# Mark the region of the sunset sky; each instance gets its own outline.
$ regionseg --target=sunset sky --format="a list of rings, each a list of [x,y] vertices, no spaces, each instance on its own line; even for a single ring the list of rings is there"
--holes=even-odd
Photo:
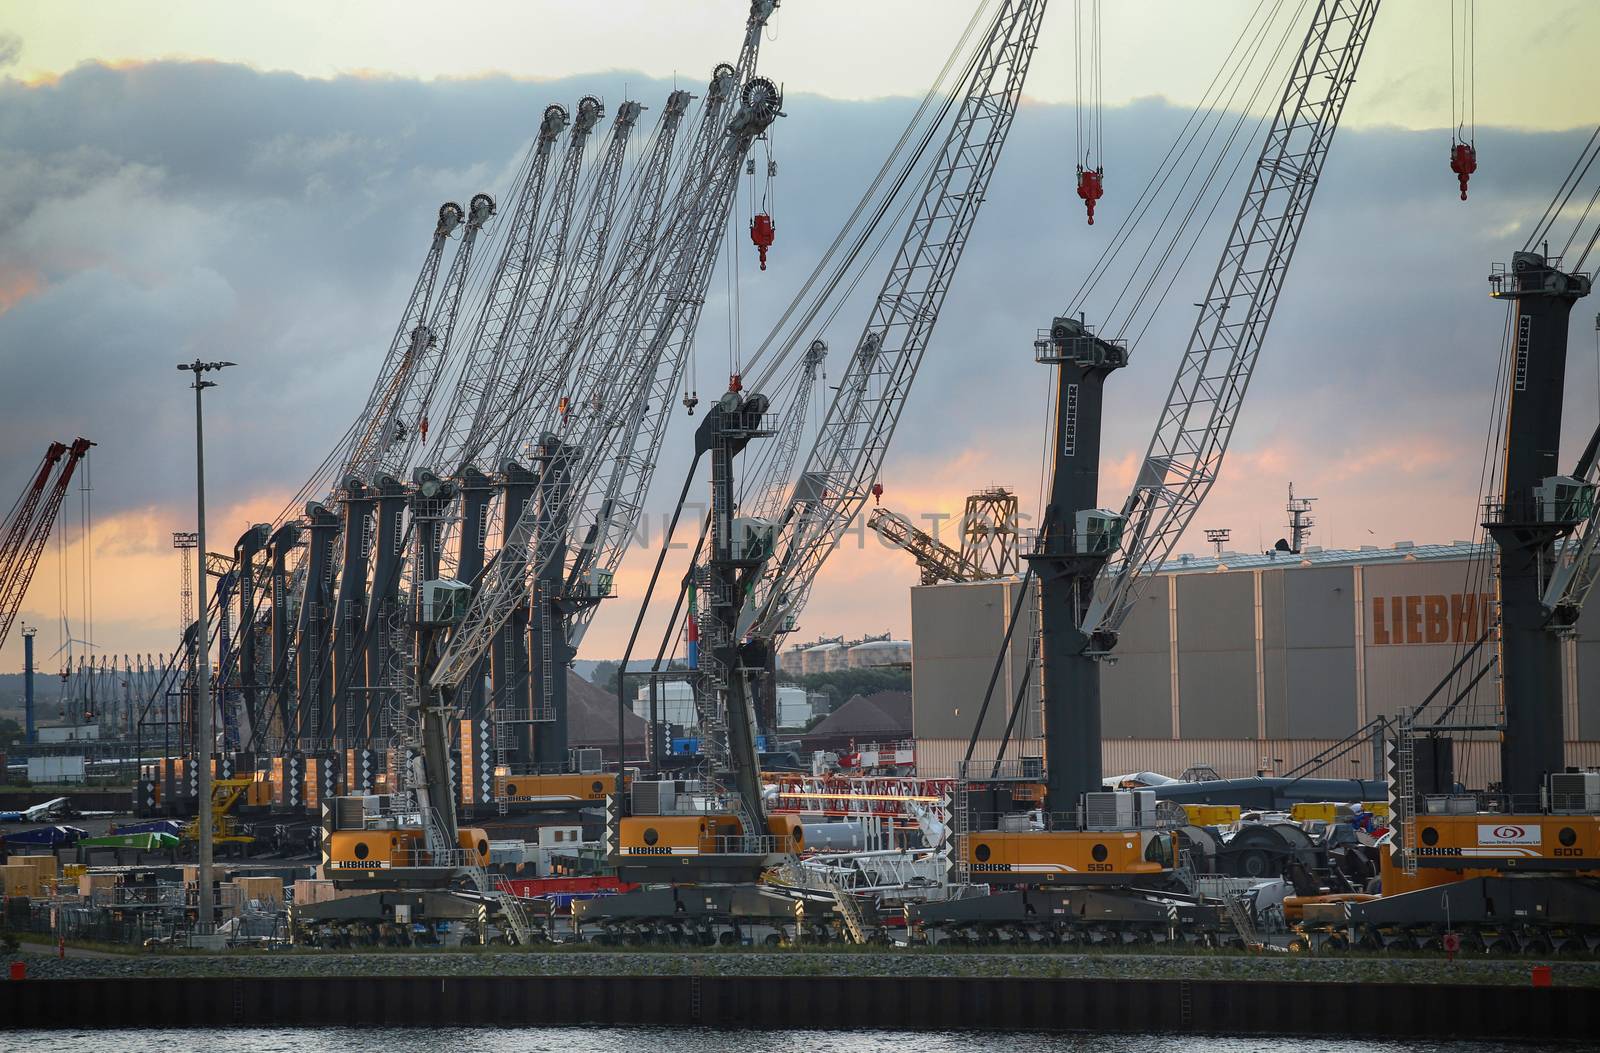
[[[351,421],[395,326],[441,200],[504,192],[543,105],[592,92],[658,107],[675,82],[694,89],[736,47],[746,5],[736,0],[675,4],[638,0],[504,4],[10,1],[0,23],[0,495],[8,508],[50,439],[93,438],[93,641],[108,653],[169,651],[176,639],[178,563],[169,534],[193,527],[192,396],[173,364],[197,354],[239,362],[207,396],[211,548],[225,551],[251,522],[273,519]],[[1234,547],[1250,551],[1283,535],[1285,488],[1318,498],[1313,542],[1331,547],[1467,539],[1473,531],[1504,308],[1487,299],[1485,275],[1520,245],[1600,115],[1593,73],[1600,4],[1540,2],[1478,6],[1477,174],[1464,204],[1450,173],[1449,4],[1387,3],[1329,161],[1222,477],[1183,549],[1202,549],[1198,527],[1230,526]],[[1128,2],[1104,5],[1107,192],[1091,229],[1072,190],[1073,5],[1060,0],[1051,8],[1013,135],[884,470],[885,504],[914,515],[957,513],[968,490],[1003,483],[1037,510],[1045,377],[1030,353],[1034,332],[1065,304],[1198,97],[1253,4]],[[787,0],[762,50],[762,72],[785,84],[787,115],[775,130],[777,243],[766,273],[740,251],[741,346],[755,347],[832,237],[971,14],[968,2]],[[1204,241],[1157,322],[1108,388],[1103,504],[1119,506],[1133,478],[1217,252]],[[912,562],[868,537],[829,560],[798,636],[908,631]],[[40,626],[40,664],[52,668],[65,584],[73,636],[86,637],[80,493],[65,506],[65,559],[53,540],[25,602],[22,619]],[[1574,311],[1565,462],[1591,431],[1600,397],[1595,301]],[[652,554],[633,552],[580,657],[618,656]],[[703,400],[729,372],[728,302],[721,274],[705,309],[695,376]],[[649,506],[658,525],[684,475],[690,420],[676,415]],[[859,311],[831,330],[833,384],[862,325]],[[0,671],[21,668],[19,632],[0,653]]]

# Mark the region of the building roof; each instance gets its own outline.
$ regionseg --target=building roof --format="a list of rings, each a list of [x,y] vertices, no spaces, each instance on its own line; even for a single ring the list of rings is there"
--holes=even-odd
[[[1493,553],[1493,545],[1461,541],[1444,544],[1417,544],[1402,540],[1387,548],[1366,545],[1356,549],[1325,549],[1320,546],[1308,546],[1299,554],[1276,551],[1264,553],[1239,553],[1224,551],[1221,556],[1211,555],[1182,554],[1161,565],[1160,573],[1186,573],[1285,568],[1365,565],[1369,564],[1486,558]]]
[[[591,683],[569,669],[568,676],[568,737],[570,745],[615,745],[617,733],[617,700],[615,695]],[[625,740],[642,744],[645,740],[646,721],[630,710],[625,711],[623,716]]]
[[[1214,554],[1181,554],[1165,562],[1157,572],[1166,574],[1217,573],[1239,570],[1284,569],[1461,560],[1486,559],[1495,555],[1493,544],[1457,540],[1447,544],[1417,544],[1407,541],[1396,542],[1392,547],[1362,546],[1357,549],[1325,549],[1320,546],[1308,546],[1299,554],[1277,551],[1263,553],[1223,552],[1220,558]],[[1012,577],[971,582],[942,582],[917,588],[959,588],[977,585],[994,585],[1019,580]]]
[[[881,691],[868,696],[856,695],[852,697],[807,733],[807,738],[824,736],[857,738],[888,737],[908,737],[911,733],[912,695],[907,691]]]

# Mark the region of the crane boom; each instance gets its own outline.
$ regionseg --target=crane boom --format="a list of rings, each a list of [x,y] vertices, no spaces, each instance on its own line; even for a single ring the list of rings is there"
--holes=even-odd
[[[806,601],[820,567],[863,506],[881,466],[1010,129],[1046,6],[1045,0],[1006,0],[998,9],[965,86],[963,100],[924,187],[923,194],[815,442],[790,495],[777,550],[754,612],[753,631],[768,639],[786,630]]]
[[[353,474],[360,478],[369,478],[388,447],[395,441],[395,412],[416,362],[426,353],[433,339],[427,323],[430,304],[446,243],[466,214],[456,202],[447,202],[439,208],[437,221],[424,262],[365,407],[357,421],[343,463],[340,481]]]
[[[511,224],[477,319],[473,340],[462,363],[449,408],[440,424],[439,442],[430,460],[444,472],[454,472],[461,460],[480,405],[499,384],[510,359],[509,344],[527,304],[543,190],[555,142],[569,124],[567,109],[554,103],[545,109],[517,198]]]
[[[779,115],[781,104],[775,85],[763,78],[754,78],[745,86],[739,108],[709,166],[686,173],[694,188],[670,217],[650,284],[661,291],[651,322],[639,327],[648,334],[645,348],[633,368],[648,375],[659,371],[650,365],[670,359],[688,344],[714,260],[721,218],[726,215],[749,144]],[[531,501],[508,533],[497,558],[485,572],[485,583],[474,595],[464,620],[452,635],[429,681],[435,686],[456,686],[476,664],[513,611],[526,600],[529,571],[536,577],[545,572],[564,541],[567,519],[551,510],[546,497],[536,507]],[[574,443],[559,435],[548,435],[541,441],[546,452],[542,481],[550,495],[552,479],[566,479],[560,489],[568,494],[588,492],[584,481],[593,476],[597,458],[593,454],[608,447],[600,438],[613,415],[596,413]],[[745,38],[759,41],[759,26]],[[624,420],[634,399],[624,399]],[[619,347],[632,348],[626,337]],[[541,519],[550,526],[537,531]]]
[[[395,400],[388,424],[389,433],[397,435],[382,451],[377,472],[361,476],[369,479],[374,474],[402,475],[411,464],[421,443],[426,443],[427,415],[440,376],[447,363],[477,239],[484,225],[496,212],[496,202],[490,194],[478,193],[472,198],[468,208],[465,231],[445,281],[443,294],[432,316],[426,323],[427,346],[408,366],[408,377],[400,396]]]
[[[465,456],[475,460],[486,447],[497,446],[495,461],[515,455],[524,441],[527,415],[517,413],[521,395],[528,393],[536,376],[547,323],[563,273],[580,169],[588,139],[605,112],[600,100],[590,95],[580,100],[567,147],[536,244],[527,293],[528,308],[519,317],[505,343],[514,360],[509,365],[516,370],[514,381],[486,389],[467,440]]]
[[[752,515],[759,519],[772,520],[781,515],[787,495],[786,489],[798,455],[815,383],[829,348],[821,338],[813,340],[807,349],[795,394],[785,411],[774,440],[772,452],[758,477],[744,488],[745,505],[753,508]]]
[[[590,193],[582,227],[574,244],[573,257],[548,326],[538,335],[539,349],[529,356],[530,365],[539,372],[522,397],[530,400],[530,405],[539,407],[558,391],[564,390],[578,344],[605,289],[601,278],[619,205],[618,188],[628,142],[644,106],[634,101],[625,101],[619,108],[613,124],[612,138],[603,156]]]
[[[1323,0],[1318,6],[1257,161],[1243,201],[1205,297],[1132,493],[1123,506],[1122,548],[1100,570],[1080,629],[1098,650],[1109,646],[1129,611],[1146,570],[1158,567],[1170,556],[1217,477],[1327,155],[1378,9],[1379,0]]]
[[[66,491],[77,465],[94,443],[80,436],[68,448],[53,442],[42,463],[32,487],[20,502],[0,556],[5,573],[0,582],[0,645],[4,642],[18,613],[37,566],[40,555],[57,518]],[[45,480],[64,454],[66,458],[48,491],[44,489]],[[31,513],[25,520],[20,513],[25,511]]]
[[[745,154],[760,130],[731,131],[747,114],[758,113],[764,123],[776,117],[781,100],[773,83],[756,77],[745,86],[742,102],[721,152],[687,197],[694,204],[683,214],[692,218],[675,237],[675,247],[658,261],[655,285],[659,289],[636,339],[643,344],[634,361],[641,363],[631,382],[595,420],[600,426],[587,446],[582,488],[574,487],[568,507],[578,510],[584,543],[575,547],[567,574],[568,592],[581,596],[585,576],[601,582],[616,570],[641,515],[678,387],[683,377],[726,220],[732,207]],[[592,603],[575,621],[579,640],[592,614]],[[541,566],[552,554],[541,550]]]

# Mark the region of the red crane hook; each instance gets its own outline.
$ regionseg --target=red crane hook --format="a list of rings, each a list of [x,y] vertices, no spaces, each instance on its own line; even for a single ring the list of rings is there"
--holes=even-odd
[[[1477,168],[1475,146],[1462,142],[1455,144],[1451,152],[1450,169],[1457,175],[1460,188],[1460,200],[1467,200],[1469,179]]]
[[[1094,218],[1095,202],[1103,196],[1103,169],[1097,167],[1091,171],[1080,165],[1078,169],[1078,179],[1077,194],[1085,202],[1087,209],[1088,224],[1093,226]]]
[[[750,231],[752,241],[758,249],[760,260],[760,266],[763,271],[767,268],[767,254],[775,239],[775,226],[770,215],[763,212],[755,215],[752,220]]]

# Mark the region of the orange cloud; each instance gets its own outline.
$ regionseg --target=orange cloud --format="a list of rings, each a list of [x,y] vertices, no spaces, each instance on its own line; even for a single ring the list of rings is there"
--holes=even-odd
[[[4,314],[22,300],[37,293],[43,286],[42,276],[36,271],[14,264],[0,262],[0,315]]]

